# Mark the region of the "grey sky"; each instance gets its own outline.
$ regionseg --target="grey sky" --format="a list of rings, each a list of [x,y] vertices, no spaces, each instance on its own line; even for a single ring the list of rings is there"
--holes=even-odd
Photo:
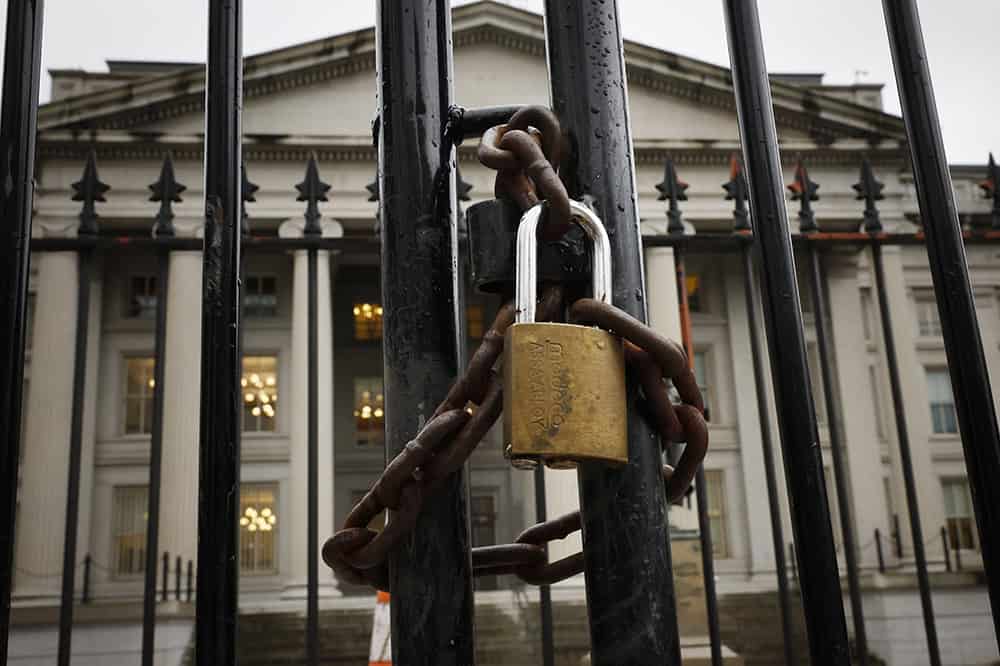
[[[1000,3],[996,0],[921,0],[920,5],[934,86],[937,94],[948,160],[953,163],[985,163],[989,150],[1000,151],[1000,89],[994,55],[1000,18]],[[103,71],[105,59],[134,59],[203,61],[205,53],[206,0],[173,0],[153,2],[130,0],[46,0],[43,68],[83,68]],[[759,0],[769,70],[777,72],[803,71],[825,72],[829,83],[849,83],[857,80],[886,83],[884,98],[887,111],[900,112],[879,0]],[[729,64],[720,0],[620,0],[625,36],[630,39],[719,64]],[[245,50],[250,54],[374,24],[374,2],[356,0],[245,0]],[[509,0],[512,4],[540,12],[542,0]],[[43,80],[43,100],[48,98],[48,77]],[[0,2],[6,16],[6,0]]]

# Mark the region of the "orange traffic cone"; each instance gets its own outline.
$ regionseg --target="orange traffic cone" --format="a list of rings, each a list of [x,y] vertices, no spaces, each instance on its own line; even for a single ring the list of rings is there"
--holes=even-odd
[[[369,661],[369,666],[391,666],[391,648],[390,593],[379,590],[377,594],[377,600],[374,612]]]

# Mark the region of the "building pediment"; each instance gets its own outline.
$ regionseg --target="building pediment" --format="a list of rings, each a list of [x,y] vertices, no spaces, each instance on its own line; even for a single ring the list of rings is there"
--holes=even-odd
[[[286,136],[353,137],[359,146],[365,144],[375,106],[375,33],[372,27],[248,57],[245,63],[245,133],[273,140]],[[684,141],[735,141],[735,109],[729,69],[628,41],[625,50],[630,87],[633,131],[637,141],[662,137]],[[516,102],[547,103],[548,94],[544,55],[544,28],[540,15],[486,0],[456,8],[453,16],[457,102],[467,106]],[[137,77],[122,84],[48,103],[38,111],[42,139],[69,131],[83,138],[108,131],[134,133],[145,140],[158,135],[194,135],[203,131],[205,73],[202,65],[187,65],[173,71]],[[874,147],[899,147],[906,138],[901,119],[873,108],[841,99],[812,87],[776,80],[771,84],[781,139],[827,146],[842,140],[863,141]]]

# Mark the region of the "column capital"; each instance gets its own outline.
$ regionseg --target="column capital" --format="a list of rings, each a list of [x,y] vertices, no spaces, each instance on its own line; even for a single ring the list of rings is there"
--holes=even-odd
[[[279,238],[302,238],[305,224],[304,219],[298,218],[292,218],[285,221],[279,226],[278,232]],[[343,237],[344,233],[343,227],[339,221],[329,218],[323,218],[320,223],[323,238],[339,238]]]

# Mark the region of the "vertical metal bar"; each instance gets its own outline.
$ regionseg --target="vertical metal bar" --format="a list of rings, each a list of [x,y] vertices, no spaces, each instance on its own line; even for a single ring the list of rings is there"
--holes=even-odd
[[[681,663],[667,519],[667,506],[660,471],[661,462],[655,434],[637,413],[638,384],[633,372],[628,374],[628,465],[614,468],[597,464],[580,464],[579,472],[586,584],[593,664],[654,663],[671,666]],[[579,2],[545,1],[545,22],[552,104],[575,150],[574,158],[562,164],[560,172],[572,197],[590,195],[611,239],[614,283],[613,303],[641,321],[647,321],[639,222],[620,19],[617,0],[583,0]]]
[[[147,517],[146,556],[144,579],[142,644],[141,666],[153,666],[155,650],[155,625],[156,601],[155,596],[157,557],[159,545],[159,519],[161,480],[164,400],[165,352],[167,311],[167,290],[169,282],[169,249],[161,247],[158,251],[157,291],[154,351],[154,389],[149,471]]]
[[[177,555],[175,559],[175,580],[174,597],[177,602],[181,602],[181,587],[183,570],[182,572],[183,565],[181,556]]]
[[[319,665],[318,592],[318,448],[318,338],[317,248],[311,247],[307,250],[308,270],[307,278],[308,374],[307,439],[307,493],[308,497],[307,518],[307,615],[306,638],[307,665],[315,666]]]
[[[168,599],[169,573],[169,553],[165,551],[162,555],[161,590],[161,601],[165,603]]]
[[[240,496],[240,304],[241,176],[242,0],[209,0],[209,30],[206,87],[205,229],[204,233],[203,286],[198,548],[196,623],[196,665],[201,666],[233,666],[236,660],[239,567],[238,560],[238,519]]]
[[[90,590],[91,574],[92,558],[89,553],[85,555],[84,561],[82,598],[80,603],[87,604],[90,602]]]
[[[774,457],[767,393],[762,356],[762,349],[758,327],[755,297],[755,282],[751,253],[751,245],[748,241],[742,245],[742,256],[745,298],[753,364],[754,379],[764,465],[776,569],[783,641],[783,652],[786,666],[795,664],[794,656],[787,568]]]
[[[715,584],[714,553],[708,507],[708,496],[703,465],[699,465],[695,479],[695,488],[703,573],[703,582],[704,586],[712,666],[722,666],[721,638],[718,615],[718,604]],[[683,251],[680,246],[674,246],[674,252],[682,341],[690,368],[694,367],[694,351],[690,313],[686,283],[686,271]]]
[[[947,531],[946,527],[942,526],[941,531],[942,544],[944,555],[946,570],[948,572],[952,572],[952,565]]]
[[[893,536],[896,554],[897,559],[902,559],[903,555],[903,549],[902,542],[900,521],[898,513],[893,513]]]
[[[738,117],[757,243],[761,254],[765,319],[793,527],[798,549],[799,580],[812,661],[816,665],[849,664],[849,647],[827,496],[825,492],[816,418],[806,361],[805,342],[791,241],[784,199],[776,130],[756,0],[724,0],[729,46]]]
[[[553,619],[551,597],[551,590],[549,585],[539,585],[541,631],[543,666],[555,666],[553,627]],[[545,477],[544,467],[538,466],[534,472],[536,522],[541,523],[547,520]],[[542,546],[548,556],[548,548],[547,543]]]
[[[841,430],[839,404],[835,398],[835,384],[831,365],[832,351],[826,328],[829,314],[825,288],[826,276],[816,244],[810,244],[808,250],[811,272],[811,288],[820,365],[836,491],[840,518],[854,631],[855,644],[858,654],[858,663],[865,666],[869,663],[866,628],[864,620],[862,597],[858,574],[856,544],[849,496]]]
[[[906,124],[914,176],[951,378],[973,503],[976,514],[996,636],[1000,639],[1000,484],[995,483],[1000,473],[1000,433],[975,308],[962,236],[949,169],[945,155],[916,2],[912,0],[883,0],[904,120]]]
[[[941,662],[935,625],[933,608],[919,508],[919,502],[913,468],[895,344],[891,318],[886,293],[884,269],[881,244],[873,241],[872,254],[885,352],[899,448],[899,460],[903,478],[920,596],[929,654],[932,666],[938,666]],[[902,557],[901,539],[898,556]]]
[[[3,507],[4,519],[0,521],[0,663],[6,663],[10,620],[10,599],[14,573],[14,548],[23,391],[23,379],[30,255],[31,220],[37,113],[39,94],[43,0],[8,0],[2,98],[0,113],[0,153],[6,157],[0,161],[0,181],[6,185],[0,189],[0,321],[5,322],[0,329],[0,490],[0,503]]]
[[[82,438],[82,424],[85,393],[86,365],[89,319],[91,279],[94,259],[92,248],[84,247],[78,253],[78,286],[75,348],[74,352],[73,397],[69,451],[69,462],[64,539],[62,585],[59,623],[58,666],[68,666],[70,662],[72,633],[79,507],[79,493],[81,470]]]
[[[959,547],[955,549],[955,559],[956,571],[962,571],[961,548]]]
[[[788,546],[789,552],[789,559],[791,563],[792,569],[793,579],[798,583],[799,579],[798,572],[796,551],[794,542],[790,542]]]
[[[417,432],[446,393],[457,372],[458,326],[456,304],[457,224],[452,147],[443,134],[452,94],[451,34],[450,3],[446,0],[379,0],[376,32],[380,123],[378,138],[382,287],[384,309],[383,332],[387,458],[393,458]],[[390,558],[391,606],[393,664],[474,664],[473,593],[465,470],[453,475],[425,505],[412,534]]]
[[[880,573],[885,574],[885,563],[882,544],[880,528],[876,528],[874,534],[878,564],[878,569]]]
[[[188,604],[192,601],[193,593],[193,582],[194,578],[193,569],[193,560],[187,560],[186,581],[185,600]]]

